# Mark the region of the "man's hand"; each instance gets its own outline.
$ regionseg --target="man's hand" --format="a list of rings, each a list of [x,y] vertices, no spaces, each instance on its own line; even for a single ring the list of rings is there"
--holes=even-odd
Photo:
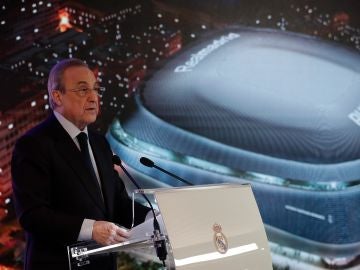
[[[129,237],[130,236],[129,232],[124,229],[119,227],[113,223],[104,221],[95,221],[94,226],[93,224],[92,238],[99,244],[104,245],[108,245],[115,244],[117,243],[126,241]]]

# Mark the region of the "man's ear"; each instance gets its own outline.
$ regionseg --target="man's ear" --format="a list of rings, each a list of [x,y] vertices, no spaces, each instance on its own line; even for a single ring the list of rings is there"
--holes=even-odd
[[[53,90],[51,94],[52,94],[52,98],[53,102],[57,105],[55,106],[61,106],[62,104],[62,96],[60,91],[58,90]]]

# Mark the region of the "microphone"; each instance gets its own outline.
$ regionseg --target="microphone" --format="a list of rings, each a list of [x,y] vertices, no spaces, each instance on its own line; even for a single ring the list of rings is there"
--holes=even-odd
[[[168,175],[169,175],[174,178],[175,178],[184,183],[191,186],[195,184],[191,183],[184,179],[162,168],[158,166],[151,160],[145,157],[141,157],[140,160],[141,163],[145,166],[149,167],[153,167]]]
[[[157,220],[154,208],[153,208],[152,204],[148,198],[145,194],[141,193],[141,194],[150,206],[151,210],[153,214],[153,225],[154,229],[153,233],[154,233],[153,237],[155,245],[157,256],[158,257],[160,261],[162,261],[164,268],[165,266],[165,261],[167,256],[167,252],[165,240],[161,238],[163,236],[161,232],[160,226]],[[121,160],[118,155],[113,155],[112,159],[113,163],[114,164],[120,166],[124,172],[134,185],[139,189],[141,189],[141,188],[136,181],[125,168],[122,164]]]
[[[141,157],[140,160],[140,162],[144,165],[148,167],[154,167],[155,165],[155,163],[151,160],[145,157]]]

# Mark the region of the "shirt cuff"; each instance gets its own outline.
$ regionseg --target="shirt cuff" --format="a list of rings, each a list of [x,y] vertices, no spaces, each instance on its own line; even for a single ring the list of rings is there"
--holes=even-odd
[[[88,219],[84,219],[84,220],[82,224],[80,232],[78,236],[78,241],[87,241],[92,239],[92,236],[93,226],[95,222],[95,220]]]

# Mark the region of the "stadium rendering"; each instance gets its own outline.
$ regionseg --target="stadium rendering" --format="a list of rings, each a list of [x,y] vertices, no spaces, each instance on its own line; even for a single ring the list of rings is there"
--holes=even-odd
[[[141,156],[148,156],[161,166],[196,184],[205,184],[226,182],[251,183],[270,241],[328,258],[354,258],[360,254],[360,146],[360,56],[358,52],[340,45],[323,41],[317,38],[286,32],[264,29],[234,27],[225,31],[213,33],[192,44],[169,60],[156,72],[149,77],[137,94],[131,112],[114,120],[107,136],[115,152],[144,179],[143,186],[179,185],[176,181],[154,170],[142,166],[138,161]]]

